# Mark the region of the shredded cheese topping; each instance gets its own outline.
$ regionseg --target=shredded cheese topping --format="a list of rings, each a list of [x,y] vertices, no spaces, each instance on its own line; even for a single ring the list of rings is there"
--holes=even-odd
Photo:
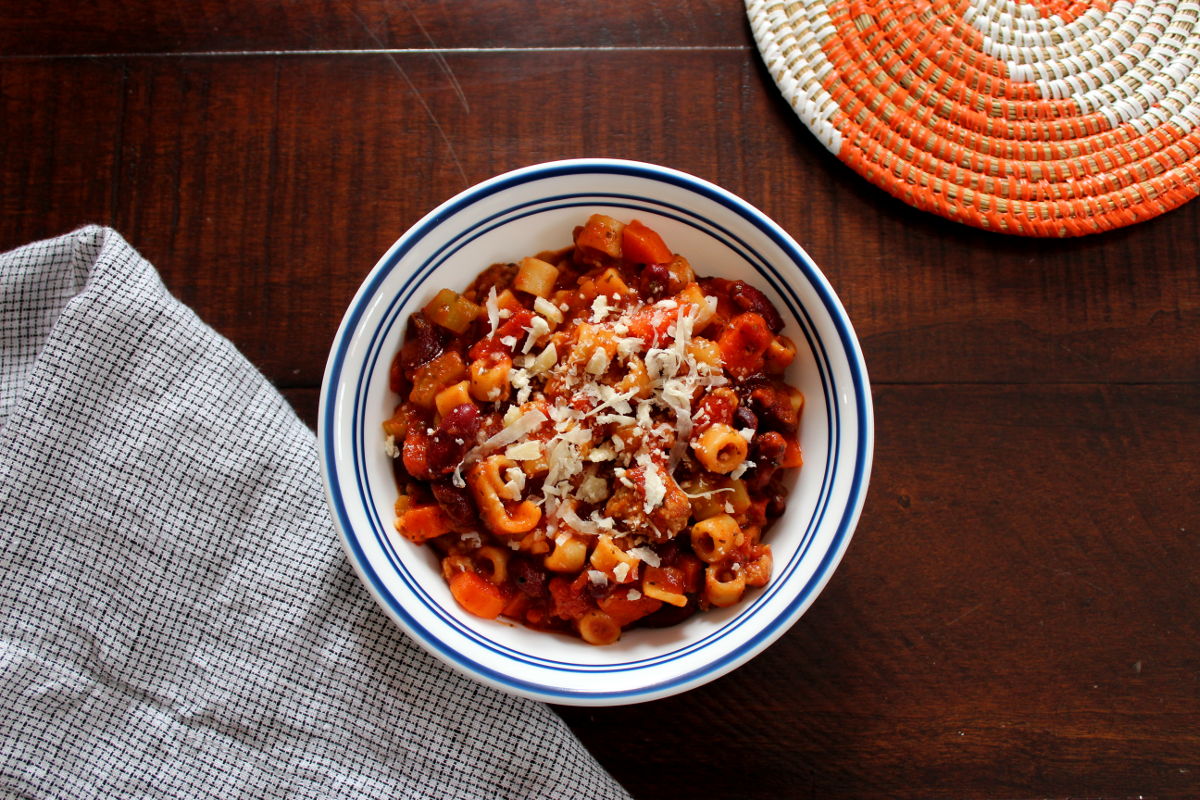
[[[543,464],[544,479],[529,499],[544,510],[547,534],[553,537],[567,530],[586,535],[631,536],[635,545],[626,555],[635,562],[656,566],[659,558],[647,543],[647,533],[659,534],[650,516],[663,507],[671,490],[680,491],[671,474],[685,454],[694,426],[691,400],[697,391],[727,384],[722,368],[697,359],[690,349],[699,307],[667,298],[651,306],[620,307],[620,296],[599,294],[586,312],[572,319],[535,355],[530,351],[552,331],[547,321],[562,323],[565,319],[559,308],[547,301],[535,302],[536,315],[525,332],[520,355],[508,376],[514,394],[503,416],[505,427],[468,451],[465,464],[504,448],[504,456],[520,464]],[[631,491],[643,518],[637,526],[632,520],[606,516],[604,503],[620,491]],[[530,486],[521,467],[508,470],[503,488],[506,499],[520,500]],[[628,335],[637,321],[659,333],[652,337]],[[612,572],[618,583],[628,579],[630,566],[622,562]],[[579,503],[596,507],[586,518],[579,515]],[[614,383],[606,375],[622,376],[628,385]],[[639,468],[639,481],[631,479],[632,469]],[[705,298],[705,305],[715,306],[715,298]]]

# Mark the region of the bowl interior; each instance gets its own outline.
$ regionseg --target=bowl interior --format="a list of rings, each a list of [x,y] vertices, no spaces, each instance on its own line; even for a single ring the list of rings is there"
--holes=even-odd
[[[323,467],[334,513],[349,557],[383,608],[425,647],[464,673],[511,692],[559,703],[598,704],[641,701],[684,690],[733,669],[782,634],[812,602],[845,549],[860,509],[870,462],[870,408],[865,371],[854,335],[834,294],[811,260],[775,225],[739,199],[692,177],[630,162],[559,162],[499,177],[447,202],[411,229],[380,260],[349,309],[329,361],[320,417]],[[486,266],[570,245],[572,228],[597,211],[625,220],[636,218],[658,231],[672,249],[688,258],[697,274],[745,280],[766,293],[781,313],[799,353],[786,378],[806,394],[801,431],[805,465],[793,477],[787,510],[766,535],[776,559],[772,581],[733,607],[699,614],[672,628],[630,630],[614,645],[595,647],[570,637],[529,630],[514,624],[477,618],[461,610],[451,597],[432,551],[405,541],[391,527],[396,488],[379,428],[399,400],[388,390],[387,370],[404,334],[406,320],[441,288],[463,289]]]

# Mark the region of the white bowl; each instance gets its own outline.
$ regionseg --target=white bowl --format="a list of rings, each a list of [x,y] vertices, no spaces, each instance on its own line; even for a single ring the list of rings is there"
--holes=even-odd
[[[414,225],[379,260],[349,306],[333,344],[323,381],[318,428],[321,460],[329,501],[348,557],[382,608],[417,642],[458,671],[510,693],[565,705],[619,705],[657,699],[696,687],[736,668],[771,644],[803,614],[826,584],[848,545],[864,501],[872,459],[873,417],[867,374],[855,333],[836,295],[816,265],[782,229],[754,207],[717,186],[678,171],[631,161],[587,159],[552,162],[516,170],[476,185],[442,204]],[[786,378],[807,396],[800,437],[806,464],[796,473],[786,511],[765,536],[774,553],[775,572],[766,588],[752,590],[734,607],[697,614],[675,627],[629,630],[613,645],[596,647],[581,640],[469,615],[453,601],[433,551],[407,542],[394,533],[392,508],[397,491],[379,427],[398,401],[388,388],[388,366],[403,337],[407,318],[444,286],[461,290],[486,266],[569,245],[573,227],[597,211],[624,219],[637,218],[659,232],[672,249],[688,258],[698,274],[746,280],[770,297],[786,321],[785,333],[797,343],[798,355]]]

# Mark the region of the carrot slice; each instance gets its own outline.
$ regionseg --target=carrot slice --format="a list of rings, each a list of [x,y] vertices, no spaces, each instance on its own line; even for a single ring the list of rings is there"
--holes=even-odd
[[[405,538],[417,543],[421,543],[449,532],[452,528],[451,522],[439,505],[425,505],[410,508],[401,516],[399,525],[401,533]]]
[[[473,615],[493,620],[504,610],[506,603],[503,593],[499,587],[475,572],[464,571],[453,574],[449,582],[449,588],[456,601],[467,611]]]
[[[659,234],[639,221],[633,220],[625,226],[622,232],[622,256],[627,261],[639,264],[662,264],[671,261],[672,253]]]

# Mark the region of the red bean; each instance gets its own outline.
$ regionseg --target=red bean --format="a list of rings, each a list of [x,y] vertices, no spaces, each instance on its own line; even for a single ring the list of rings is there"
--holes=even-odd
[[[778,333],[783,329],[784,324],[782,319],[772,303],[760,290],[740,280],[732,283],[730,287],[730,299],[742,312],[754,312],[762,316],[768,327],[773,333]]]
[[[465,403],[453,408],[444,415],[428,446],[427,459],[430,468],[434,473],[443,474],[451,472],[462,460],[468,450],[473,446],[480,423],[480,414],[475,404]]]
[[[459,489],[445,480],[429,484],[434,497],[448,517],[454,522],[456,527],[463,529],[473,529],[479,526],[478,515],[474,504],[466,489]]]

